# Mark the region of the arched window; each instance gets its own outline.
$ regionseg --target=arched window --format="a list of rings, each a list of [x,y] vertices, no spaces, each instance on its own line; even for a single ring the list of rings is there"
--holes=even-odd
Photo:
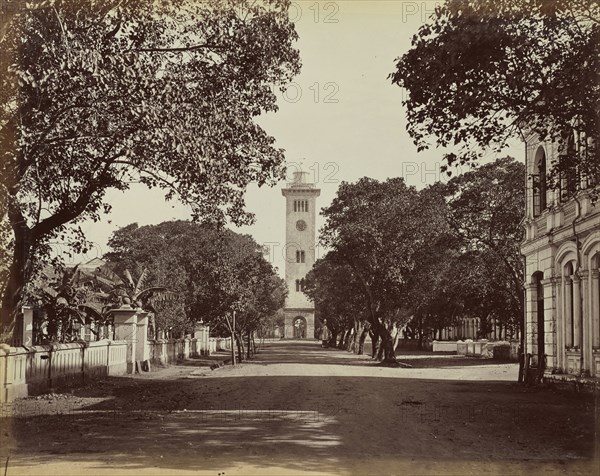
[[[546,193],[546,155],[543,147],[541,145],[536,152],[534,163],[534,170],[532,176],[533,200],[533,212],[534,216],[538,216],[547,208]]]
[[[308,212],[309,210],[308,200],[294,200],[294,212]]]

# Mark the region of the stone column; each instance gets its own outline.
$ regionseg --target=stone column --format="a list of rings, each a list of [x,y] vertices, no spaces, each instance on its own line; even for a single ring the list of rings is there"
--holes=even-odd
[[[306,339],[313,340],[315,336],[314,315],[310,316],[310,314],[306,319]]]
[[[580,295],[581,285],[581,281],[578,275],[574,275],[572,279],[573,279],[573,293],[572,297],[573,301],[573,323],[574,335],[573,337],[574,347],[580,348],[582,344],[581,339],[581,333],[582,329],[581,324],[582,313]]]
[[[582,306],[582,323],[583,327],[582,338],[582,346],[584,357],[584,366],[583,370],[589,375],[594,369],[593,358],[593,315],[591,315],[591,308],[592,302],[590,285],[591,281],[590,276],[590,271],[586,269],[581,272],[581,281],[583,301]]]
[[[544,295],[544,352],[547,356],[547,368],[557,368],[557,361],[555,335],[555,329],[556,325],[555,318],[555,294],[554,290],[555,286],[555,280],[552,278],[542,280]]]
[[[293,339],[294,337],[294,319],[297,314],[293,314],[295,315],[288,315],[286,316],[285,325],[285,335],[286,339]]]
[[[534,353],[536,346],[536,335],[537,313],[536,288],[535,284],[528,283],[525,287],[526,297],[525,301],[526,309],[525,334],[525,349],[523,349],[524,353]]]
[[[10,361],[9,357],[11,348],[8,344],[0,344],[0,404],[5,403],[9,401],[9,397],[11,393],[9,389],[12,382],[12,378],[11,369],[9,365]]]
[[[592,344],[593,348],[600,349],[600,271],[597,269],[591,271],[591,277],[590,300],[589,298],[590,306],[590,314],[592,321]]]
[[[149,321],[148,316],[148,312],[142,311],[138,311],[137,316],[136,346],[136,350],[135,361],[142,362],[147,362],[150,358],[149,346],[147,334],[148,334],[148,327]]]
[[[22,346],[33,346],[33,308],[28,306],[22,306],[23,323],[22,332],[23,332],[22,339]]]
[[[556,306],[555,314],[556,318],[556,335],[557,357],[557,368],[562,373],[566,372],[567,365],[566,354],[566,349],[568,344],[566,307],[565,302],[566,284],[567,282],[565,276],[556,277],[556,296],[555,300]]]
[[[115,340],[127,341],[127,373],[133,373],[135,369],[137,334],[137,310],[127,306],[112,310],[114,320],[115,336]]]
[[[205,335],[205,327],[204,323],[200,322],[196,322],[194,328],[193,338],[197,339],[197,344],[196,350],[197,348],[198,355],[206,355],[207,349],[207,345]]]

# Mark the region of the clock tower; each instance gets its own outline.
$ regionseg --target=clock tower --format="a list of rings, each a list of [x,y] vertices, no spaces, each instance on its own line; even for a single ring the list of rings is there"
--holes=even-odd
[[[284,306],[285,320],[284,334],[285,338],[291,338],[314,339],[314,305],[303,292],[305,275],[312,269],[316,259],[315,235],[316,199],[320,194],[320,190],[312,183],[307,182],[308,172],[294,172],[293,181],[282,190],[282,194],[286,197],[286,241],[283,253],[285,258],[285,278],[288,288],[288,296]]]

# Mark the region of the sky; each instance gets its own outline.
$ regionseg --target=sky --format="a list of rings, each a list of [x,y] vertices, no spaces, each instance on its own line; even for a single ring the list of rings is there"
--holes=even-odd
[[[330,204],[341,181],[355,181],[364,176],[382,180],[392,177],[404,177],[408,184],[419,188],[446,177],[439,172],[441,151],[434,148],[418,153],[406,130],[405,110],[402,106],[403,90],[392,84],[388,77],[394,68],[395,60],[410,48],[411,37],[433,11],[436,1],[361,0],[330,1],[300,0],[292,2],[290,13],[300,37],[296,46],[300,51],[303,69],[284,94],[279,94],[279,111],[259,117],[257,121],[268,133],[275,137],[277,146],[285,149],[289,174],[301,167],[322,191],[317,203],[319,209]],[[106,196],[113,210],[99,222],[83,224],[82,228],[95,247],[82,260],[91,259],[107,251],[107,240],[113,231],[134,222],[141,226],[176,219],[190,219],[190,210],[176,202],[166,202],[160,190],[148,190],[144,185],[134,184],[127,192],[110,191]],[[238,232],[251,234],[258,243],[270,245],[272,261],[282,276],[284,263],[282,252],[285,239],[285,199],[281,194],[282,182],[274,188],[250,186],[246,197],[247,209],[255,214],[257,222],[253,226],[229,227]],[[522,146],[516,142],[506,153],[522,160]],[[317,230],[323,225],[323,220],[317,215]]]

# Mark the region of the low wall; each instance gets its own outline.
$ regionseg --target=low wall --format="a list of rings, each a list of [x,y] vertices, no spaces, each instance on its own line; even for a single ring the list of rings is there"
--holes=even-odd
[[[518,351],[519,345],[519,341],[489,341],[485,339],[477,340],[472,340],[468,339],[464,341],[433,341],[433,352],[455,352],[459,355],[489,358],[494,358],[494,347],[506,347],[506,352],[496,352],[496,355],[504,355],[511,361],[518,361],[519,357]]]
[[[181,339],[161,339],[153,340],[148,342],[150,359],[153,364],[158,365],[164,365],[173,364],[192,357],[208,356],[220,350],[225,350],[230,349],[230,340],[226,338],[211,338],[205,339],[187,338]]]
[[[418,339],[404,339],[402,338],[398,340],[397,349],[420,350],[431,351],[433,347],[432,346],[432,341],[423,339],[422,344],[422,349],[419,349],[419,343]]]
[[[10,347],[6,345],[0,345],[0,402],[9,402],[17,398],[44,393],[56,389],[60,389],[83,384],[92,379],[113,375],[123,375],[127,372],[126,342],[103,340],[95,342],[84,343],[82,342],[29,347]]]
[[[457,353],[457,342],[455,341],[440,341],[434,340],[433,343],[433,352],[452,352]]]

